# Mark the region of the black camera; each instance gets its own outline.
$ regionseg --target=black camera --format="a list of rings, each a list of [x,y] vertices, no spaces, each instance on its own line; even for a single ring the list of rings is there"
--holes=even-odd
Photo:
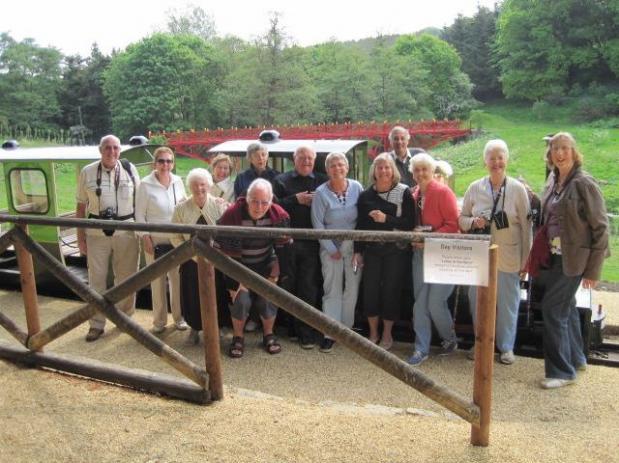
[[[498,213],[497,211],[493,217],[493,220],[498,231],[499,230],[504,229],[509,227],[509,223],[508,218],[505,212],[506,211],[499,211]]]
[[[491,229],[490,225],[486,225],[485,227],[481,228],[475,228],[471,229],[470,233],[473,234],[485,235],[489,235],[491,233]]]
[[[105,220],[113,220],[117,217],[115,212],[113,208],[109,207],[104,210],[100,212],[99,217],[100,219]],[[115,230],[113,229],[103,229],[103,233],[107,236],[111,236],[114,234]]]

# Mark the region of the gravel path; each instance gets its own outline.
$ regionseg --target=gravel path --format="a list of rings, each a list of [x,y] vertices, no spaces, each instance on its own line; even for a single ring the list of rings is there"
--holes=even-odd
[[[491,446],[477,449],[468,443],[471,426],[339,345],[331,354],[305,351],[283,339],[283,354],[271,357],[258,348],[258,336],[248,336],[246,356],[240,360],[223,359],[226,400],[207,406],[198,406],[52,372],[24,369],[0,360],[0,461],[18,462],[42,461],[231,462],[313,462],[317,461],[392,462],[430,461],[443,462],[619,462],[619,369],[591,366],[580,376],[577,384],[560,390],[544,391],[536,386],[543,375],[543,361],[520,357],[512,367],[495,364]],[[50,351],[66,353],[172,374],[176,374],[160,360],[112,327],[100,341],[88,345],[83,341],[86,325],[47,346]],[[421,371],[466,396],[471,396],[473,364],[460,352],[446,358],[432,358],[421,366]],[[39,298],[44,326],[80,304],[73,301]],[[202,346],[187,346],[184,333],[168,330],[162,337],[173,347],[202,364]],[[0,310],[15,320],[23,320],[21,294],[0,291]],[[138,311],[135,317],[143,326],[149,326],[150,312]],[[411,345],[397,344],[392,352],[402,357],[409,353]],[[0,340],[10,342],[10,336],[0,328]],[[224,332],[223,346],[227,345],[230,334]]]

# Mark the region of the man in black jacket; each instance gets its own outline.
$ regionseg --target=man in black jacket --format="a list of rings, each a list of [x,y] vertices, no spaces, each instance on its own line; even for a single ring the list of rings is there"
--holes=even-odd
[[[292,228],[312,228],[311,215],[311,205],[315,189],[327,180],[326,175],[313,171],[317,153],[310,147],[301,145],[294,153],[294,161],[295,169],[279,175],[274,179],[274,193],[279,203],[289,214]],[[281,286],[288,291],[314,307],[319,306],[321,282],[321,267],[319,255],[319,242],[315,240],[295,240],[290,253],[289,274],[281,280]],[[294,319],[294,328],[303,348],[310,349],[315,346],[317,334],[314,330],[299,320]]]

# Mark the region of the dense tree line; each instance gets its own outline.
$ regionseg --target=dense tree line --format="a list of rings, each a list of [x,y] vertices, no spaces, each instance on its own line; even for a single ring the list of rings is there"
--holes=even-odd
[[[380,36],[356,42],[330,42],[305,48],[296,46],[286,34],[278,15],[272,15],[265,34],[250,42],[234,37],[218,37],[213,20],[200,8],[169,12],[167,28],[106,57],[94,44],[89,57],[64,56],[54,48],[38,46],[31,38],[17,42],[6,33],[0,34],[0,132],[5,133],[7,127],[75,130],[93,141],[112,130],[125,137],[151,130],[195,129],[234,126],[405,119],[466,117],[477,102],[506,96],[541,103],[581,95],[596,96],[588,102],[593,117],[619,112],[619,3],[615,0],[506,0],[491,10],[480,6],[473,17],[460,16],[447,28],[400,36]]]

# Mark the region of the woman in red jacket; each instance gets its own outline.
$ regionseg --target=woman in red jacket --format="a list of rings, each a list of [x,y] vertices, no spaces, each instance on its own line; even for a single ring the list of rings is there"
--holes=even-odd
[[[455,285],[447,284],[425,283],[423,272],[423,243],[415,243],[413,254],[413,283],[415,300],[413,311],[415,338],[415,346],[414,353],[407,361],[412,365],[419,365],[428,358],[432,331],[433,322],[442,340],[442,350],[441,355],[446,355],[457,349],[457,344],[452,317],[447,304],[447,300]],[[436,162],[428,153],[420,153],[412,157],[410,164],[410,169],[417,184],[413,191],[413,199],[416,203],[420,214],[418,223],[437,233],[459,233],[458,220],[459,216],[456,197],[449,187],[436,181],[434,177]]]

